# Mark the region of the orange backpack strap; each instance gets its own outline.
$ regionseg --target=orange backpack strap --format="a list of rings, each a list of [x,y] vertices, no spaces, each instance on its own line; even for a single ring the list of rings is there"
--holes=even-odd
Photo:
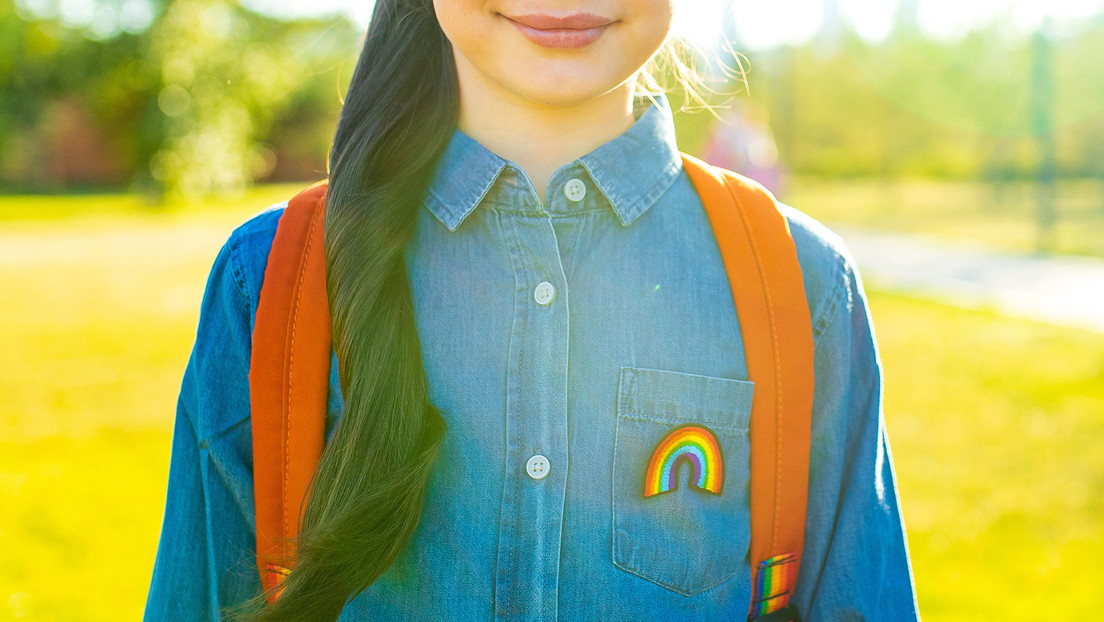
[[[751,449],[751,558],[753,591],[749,617],[753,619],[789,609],[790,616],[796,616],[788,601],[795,585],[804,543],[814,376],[812,328],[801,269],[787,222],[770,194],[755,182],[683,154],[683,164],[705,207],[725,265],[739,319],[750,380],[755,383],[750,426]]]
[[[797,575],[803,547],[808,478],[811,409],[814,384],[812,329],[801,270],[787,223],[770,194],[752,181],[683,154],[683,163],[705,207],[727,271],[741,327],[750,380],[755,383],[751,420],[751,552],[753,587],[750,618],[796,619],[796,613],[784,618]],[[293,564],[300,507],[322,451],[331,344],[322,241],[324,181],[295,196],[281,218],[269,258],[255,324],[250,376],[254,443],[254,465],[258,561],[264,589],[273,588]]]
[[[249,378],[252,426],[257,560],[263,590],[274,589],[293,564],[301,509],[324,445],[324,428],[331,359],[331,325],[326,288],[323,236],[324,199],[327,185],[322,180],[293,197],[281,216],[269,255],[254,324]],[[279,594],[270,591],[270,603]]]

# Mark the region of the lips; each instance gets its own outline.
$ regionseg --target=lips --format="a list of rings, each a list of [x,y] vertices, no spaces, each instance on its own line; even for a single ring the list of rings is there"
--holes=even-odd
[[[559,17],[541,14],[531,14],[512,16],[505,16],[509,19],[536,29],[548,30],[561,29],[577,29],[581,30],[595,28],[607,25],[616,21],[602,16],[588,13],[578,13],[571,15]]]
[[[565,16],[554,16],[543,14],[528,14],[511,16],[503,15],[522,35],[535,44],[548,48],[562,48],[577,49],[590,44],[600,38],[604,30],[617,21],[599,15],[588,13],[577,13]]]

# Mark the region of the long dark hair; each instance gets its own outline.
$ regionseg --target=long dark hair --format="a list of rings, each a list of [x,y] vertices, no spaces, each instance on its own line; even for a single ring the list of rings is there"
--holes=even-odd
[[[432,0],[377,0],[363,47],[343,105],[331,151],[325,218],[327,289],[345,411],[324,450],[304,508],[297,544],[297,565],[282,583],[283,591],[273,606],[266,608],[264,594],[227,611],[232,617],[257,621],[336,620],[347,602],[376,581],[405,547],[418,524],[427,482],[447,428],[439,410],[430,401],[402,250],[411,237],[434,169],[456,125],[459,109],[459,88],[451,45],[437,21]],[[686,67],[670,47],[663,50],[672,66],[655,65],[638,76],[646,87],[658,86],[654,74],[672,71],[680,83]]]
[[[304,512],[297,544],[297,565],[283,583],[283,592],[272,608],[264,608],[261,596],[238,610],[257,620],[335,620],[347,602],[374,582],[390,565],[409,540],[418,523],[428,478],[445,434],[445,420],[430,402],[402,251],[412,234],[433,170],[457,123],[459,92],[452,49],[437,20],[431,0],[378,0],[342,109],[331,151],[325,218],[327,287],[344,407],[343,415],[325,447]]]

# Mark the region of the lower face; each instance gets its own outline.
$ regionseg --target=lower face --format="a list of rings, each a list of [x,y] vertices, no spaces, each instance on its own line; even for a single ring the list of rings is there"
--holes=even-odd
[[[452,44],[460,72],[473,70],[504,91],[535,102],[556,106],[576,104],[613,90],[627,81],[661,48],[670,33],[675,0],[590,0],[586,1],[500,0],[433,0],[440,25]]]

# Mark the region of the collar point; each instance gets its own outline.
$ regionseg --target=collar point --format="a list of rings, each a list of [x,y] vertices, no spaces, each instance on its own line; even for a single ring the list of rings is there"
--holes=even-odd
[[[431,192],[429,192],[425,201],[425,206],[434,216],[443,225],[451,232],[455,232],[464,219],[467,214],[458,214],[449,208],[449,206],[439,199]]]

